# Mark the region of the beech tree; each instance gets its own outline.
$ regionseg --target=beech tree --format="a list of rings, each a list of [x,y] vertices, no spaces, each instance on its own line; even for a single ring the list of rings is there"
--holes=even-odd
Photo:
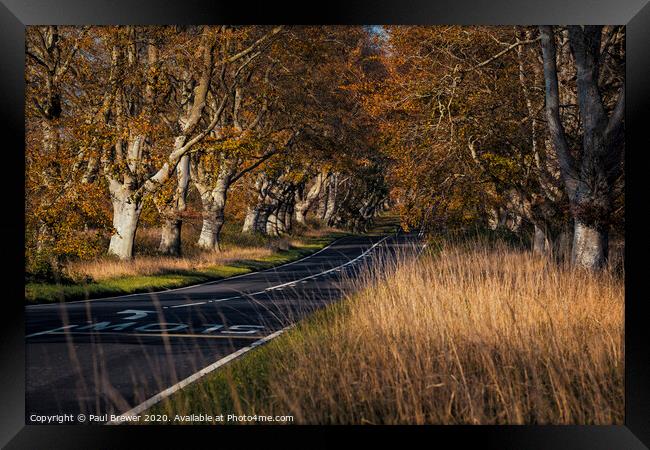
[[[320,172],[307,181],[301,184],[297,190],[295,196],[294,216],[297,223],[305,225],[307,213],[312,210],[317,201],[322,195],[323,188],[329,175],[326,171],[321,170]]]
[[[591,269],[601,268],[606,262],[608,249],[608,236],[615,186],[622,173],[624,146],[623,134],[625,103],[625,84],[620,66],[615,76],[620,84],[616,100],[603,98],[603,89],[599,81],[602,63],[607,57],[611,40],[616,39],[617,30],[610,31],[608,42],[602,42],[603,26],[568,26],[568,37],[576,69],[576,87],[582,131],[582,142],[578,152],[571,148],[561,119],[556,56],[555,32],[551,26],[540,26],[541,42],[544,64],[546,111],[548,128],[559,163],[565,190],[570,198],[571,212],[574,221],[573,262],[577,265]]]
[[[166,202],[159,202],[159,210],[164,219],[160,248],[163,253],[179,254],[181,249],[181,215],[184,210],[190,175],[202,199],[203,228],[198,243],[204,249],[218,249],[218,237],[222,224],[227,192],[231,184],[252,168],[240,169],[245,157],[238,149],[250,144],[249,133],[257,128],[266,110],[266,101],[262,101],[254,118],[246,123],[242,113],[245,86],[251,84],[254,63],[264,52],[272,38],[283,30],[280,26],[267,29],[248,28],[240,29],[221,26],[215,45],[217,59],[211,95],[219,98],[218,115],[203,141],[207,143],[189,154],[184,155],[177,169],[177,188],[168,195]],[[190,80],[182,82],[181,89],[187,90],[186,86],[191,85],[191,72],[184,68],[181,80]],[[273,152],[269,151],[259,158],[264,159],[270,157]],[[187,93],[179,95],[182,99],[190,97]],[[180,114],[177,121],[181,122],[185,119]]]
[[[29,118],[36,118],[39,127],[41,160],[47,161],[39,175],[43,187],[66,189],[70,187],[70,178],[63,174],[65,170],[61,142],[62,117],[66,84],[70,81],[73,63],[87,29],[61,29],[56,26],[47,26],[43,27],[30,27],[26,35],[26,54],[28,62],[26,70],[27,86],[27,113]],[[48,195],[41,195],[41,201],[39,219],[36,232],[36,246],[38,251],[42,250],[46,240],[52,239],[52,223],[45,216],[52,200]],[[74,164],[77,160],[68,161]],[[65,155],[76,159],[75,156]]]
[[[272,237],[301,231],[314,224],[363,232],[388,205],[400,214],[403,227],[430,233],[489,229],[529,239],[532,251],[545,257],[568,255],[576,265],[594,270],[607,264],[609,234],[620,234],[624,213],[624,99],[625,28],[620,26],[585,27],[397,26],[375,27],[307,26],[222,26],[191,26],[29,27],[26,34],[26,253],[29,267],[56,267],[67,258],[92,258],[104,251],[123,259],[133,258],[137,227],[159,230],[158,253],[177,257],[183,249],[220,251],[224,222],[232,219],[243,230]],[[180,245],[196,230],[197,238]]]
[[[102,149],[101,160],[103,173],[107,180],[113,206],[113,222],[114,232],[110,241],[108,252],[122,259],[131,258],[137,225],[142,208],[144,195],[156,192],[173,174],[178,163],[191,147],[205,137],[215,125],[225,104],[223,100],[218,105],[216,99],[212,99],[213,107],[207,125],[200,126],[208,101],[208,94],[214,66],[215,31],[205,27],[201,30],[195,53],[198,69],[195,74],[195,86],[190,95],[181,105],[179,116],[172,131],[173,136],[170,149],[156,169],[149,155],[150,148],[156,145],[166,145],[158,140],[152,131],[161,126],[157,111],[159,92],[157,83],[158,79],[160,44],[150,29],[141,29],[134,27],[115,28],[112,38],[110,72],[105,102],[111,105],[107,126],[114,127],[113,141]]]

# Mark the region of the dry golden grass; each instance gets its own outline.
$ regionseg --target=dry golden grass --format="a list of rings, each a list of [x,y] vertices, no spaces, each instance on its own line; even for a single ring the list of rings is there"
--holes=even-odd
[[[229,224],[228,232],[223,234],[222,251],[204,251],[194,244],[198,238],[198,228],[189,226],[183,229],[183,256],[179,258],[171,256],[157,255],[157,249],[160,238],[160,229],[144,227],[138,231],[136,238],[137,255],[132,261],[122,261],[105,256],[90,260],[80,260],[68,262],[65,269],[67,275],[73,279],[80,280],[89,277],[95,281],[99,281],[128,276],[145,276],[197,270],[229,264],[244,260],[257,260],[271,256],[274,252],[304,245],[303,237],[326,237],[332,230],[328,228],[317,230],[304,230],[301,236],[291,239],[285,236],[273,238],[239,232],[241,224]]]
[[[325,314],[287,334],[267,356],[271,361],[262,389],[245,390],[232,400],[245,412],[294,415],[297,423],[326,424],[622,424],[624,413],[624,284],[621,276],[608,272],[592,274],[562,266],[505,245],[472,244],[444,245],[440,252],[423,256],[417,261],[404,257],[366,276],[364,289],[343,304],[343,313]]]
[[[189,257],[151,256],[140,256],[130,261],[122,261],[112,258],[101,258],[90,261],[77,261],[69,263],[66,269],[70,274],[76,278],[88,276],[97,281],[126,276],[154,275],[182,271],[189,271],[232,263],[237,261],[258,259],[270,256],[273,252],[273,248],[253,247],[231,247],[219,252],[215,251],[198,253]]]

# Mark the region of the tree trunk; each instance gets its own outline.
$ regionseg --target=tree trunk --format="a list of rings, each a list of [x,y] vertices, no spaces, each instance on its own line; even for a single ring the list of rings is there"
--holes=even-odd
[[[182,249],[181,237],[182,221],[181,213],[186,210],[186,200],[190,177],[189,168],[189,155],[184,155],[181,159],[176,169],[176,177],[177,185],[175,190],[172,204],[167,206],[159,206],[159,211],[163,219],[163,224],[161,232],[161,238],[159,246],[159,252],[174,256],[180,256]]]
[[[570,224],[566,224],[566,226],[563,226],[554,242],[553,252],[556,260],[559,262],[566,261],[571,261],[572,253],[572,247],[573,235],[572,228],[573,228]]]
[[[573,243],[572,256],[572,261],[574,265],[590,269],[599,269],[604,267],[607,261],[608,245],[608,233],[606,228],[600,229],[576,220],[575,222]]]
[[[328,197],[327,192],[329,188],[326,188],[324,193],[319,199],[317,214],[318,217],[321,221],[324,220],[326,211],[327,209],[327,199]]]
[[[291,232],[292,226],[292,220],[294,215],[293,206],[289,204],[287,204],[286,209],[284,216],[283,225],[284,231],[288,233]]]
[[[220,250],[219,242],[220,240],[220,232],[224,223],[223,212],[219,213],[213,209],[209,208],[203,211],[203,219],[201,233],[197,245],[202,248],[208,250]]]
[[[227,187],[221,186],[201,196],[202,200],[202,214],[203,220],[201,233],[197,245],[202,248],[208,250],[220,250],[219,244],[220,238],[220,232],[224,223],[224,212],[226,200]]]
[[[280,235],[285,233],[288,231],[286,226],[287,220],[286,218],[287,214],[287,204],[282,202],[276,210],[274,227],[275,229],[276,235]]]
[[[133,251],[135,236],[140,215],[142,208],[142,201],[131,197],[132,192],[114,180],[109,181],[109,190],[111,194],[113,209],[113,227],[115,230],[111,237],[109,246],[108,253],[116,256],[122,259],[129,259],[133,257]]]
[[[273,236],[280,236],[279,222],[277,214],[273,211],[268,217],[266,225],[266,234]]]
[[[296,222],[302,224],[306,224],[306,214],[313,205],[316,200],[318,200],[321,195],[325,177],[322,172],[316,176],[316,180],[303,199],[300,199],[297,194],[294,210],[294,214]]]
[[[257,222],[259,214],[259,209],[255,207],[256,208],[247,207],[247,212],[242,230],[242,232],[253,232],[255,227],[255,223]]]
[[[302,209],[297,207],[296,206],[294,215],[297,223],[304,225],[306,224],[306,215],[307,209]]]
[[[258,208],[257,214],[253,230],[261,234],[267,234],[267,223],[271,214],[271,210],[268,205],[263,205]]]
[[[328,183],[327,198],[327,204],[325,212],[323,219],[328,226],[333,218],[336,209],[337,191],[337,174],[333,174],[330,183]]]
[[[163,220],[161,232],[161,238],[159,247],[159,251],[164,254],[175,256],[179,256],[181,253],[181,234],[182,220],[179,218],[171,218]]]
[[[576,68],[576,89],[582,129],[582,149],[577,160],[571,155],[559,111],[560,104],[556,60],[555,36],[551,26],[540,26],[540,31],[544,66],[546,110],[548,126],[570,203],[574,226],[572,261],[575,265],[591,269],[598,269],[604,266],[607,258],[608,232],[612,198],[612,183],[616,183],[616,174],[621,171],[624,141],[620,141],[624,131],[625,83],[620,87],[618,99],[612,113],[608,117],[598,84],[602,26],[568,26],[569,41]]]
[[[544,229],[535,223],[534,227],[533,240],[533,253],[537,254],[542,255],[548,254],[550,250],[550,242]]]

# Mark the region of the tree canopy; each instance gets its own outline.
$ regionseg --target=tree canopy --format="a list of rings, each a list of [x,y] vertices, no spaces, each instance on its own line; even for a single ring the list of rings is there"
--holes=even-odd
[[[229,220],[240,221],[243,232],[283,234],[311,219],[361,233],[381,211],[391,208],[400,214],[403,227],[434,233],[479,227],[508,230],[529,237],[536,252],[558,252],[572,240],[572,261],[589,268],[601,267],[607,257],[608,232],[622,230],[624,211],[623,194],[625,27],[341,26],[29,26],[26,35],[26,250],[28,271],[53,270],[70,258],[91,258],[107,252],[122,258],[133,258],[136,230],[143,224],[161,229],[160,253],[180,255],[183,222],[194,210],[203,223],[197,246],[219,250],[222,225]]]

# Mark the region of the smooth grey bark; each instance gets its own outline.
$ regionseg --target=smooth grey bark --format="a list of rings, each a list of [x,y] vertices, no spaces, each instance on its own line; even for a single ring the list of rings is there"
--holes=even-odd
[[[267,234],[267,224],[272,213],[272,208],[268,205],[260,205],[258,211],[254,225],[253,231],[262,234]]]
[[[600,230],[593,226],[585,224],[576,219],[573,236],[572,264],[590,269],[603,267],[606,263],[608,255],[608,230]]]
[[[285,232],[291,232],[293,224],[294,210],[294,205],[289,203],[287,203],[285,212],[284,213],[283,224]]]
[[[182,219],[178,218],[173,218],[169,219],[164,219],[162,223],[161,232],[161,238],[159,246],[159,250],[161,253],[173,256],[177,256],[181,255],[181,237]]]
[[[327,204],[323,218],[324,222],[329,225],[331,225],[337,205],[338,185],[338,174],[334,172],[329,179],[327,190]]]
[[[550,247],[550,243],[545,231],[542,227],[537,224],[534,224],[533,241],[533,253],[543,255],[549,253]]]
[[[192,92],[192,96],[179,114],[178,120],[179,128],[171,150],[163,165],[152,176],[144,160],[145,148],[147,144],[147,135],[128,132],[118,138],[113,150],[113,155],[105,158],[106,163],[104,171],[110,185],[119,184],[122,195],[113,195],[114,222],[123,222],[121,216],[131,208],[129,204],[135,205],[139,215],[145,194],[154,194],[172,175],[181,159],[185,156],[192,146],[204,138],[216,124],[222,112],[227,96],[223,98],[219,106],[215,105],[215,114],[207,128],[197,132],[200,121],[204,114],[212,74],[215,38],[205,31],[201,38],[201,68],[197,82]],[[114,113],[117,127],[121,129],[125,127],[127,116],[141,113],[147,116],[152,115],[156,84],[155,67],[158,60],[157,47],[150,42],[147,46],[147,57],[149,69],[143,91],[142,104],[138,108],[128,107],[123,86],[118,86]],[[135,43],[136,39],[134,27],[126,27],[125,32],[129,41],[124,50],[126,57],[117,46],[113,48],[112,59],[112,77],[117,77],[117,71],[129,70],[136,64],[137,58]],[[127,245],[119,235],[111,237],[108,252],[124,259],[132,258],[133,245]],[[117,165],[120,173],[116,173]]]
[[[266,227],[266,233],[271,236],[279,236],[286,233],[290,230],[291,222],[290,223],[291,216],[288,212],[288,204],[282,201],[268,217]]]
[[[280,236],[280,221],[278,218],[277,214],[273,212],[268,217],[266,225],[266,234],[270,236]]]
[[[181,215],[186,209],[186,200],[190,177],[189,168],[189,155],[184,155],[181,159],[176,169],[176,175],[177,185],[172,198],[171,204],[159,206],[159,212],[163,218],[163,222],[161,230],[161,238],[159,246],[159,251],[164,254],[176,256],[180,256],[182,249],[181,232],[183,223]]]
[[[576,219],[573,236],[572,257],[572,261],[574,265],[590,269],[599,269],[605,266],[607,261],[608,251],[606,247],[608,243],[608,229],[590,224],[584,223]]]
[[[127,147],[129,151],[126,161],[128,169],[124,176],[124,186],[128,186],[132,193],[129,198],[139,202],[144,195],[155,193],[170,179],[180,161],[193,146],[205,138],[215,127],[221,119],[225,107],[237,83],[238,78],[244,68],[262,52],[257,50],[259,46],[282,30],[283,26],[277,26],[240,52],[230,55],[222,55],[223,59],[219,63],[222,84],[225,88],[219,100],[211,88],[213,75],[217,69],[214,52],[216,45],[215,35],[206,28],[203,28],[199,46],[198,76],[189,83],[192,87],[190,98],[184,98],[178,110],[178,116],[175,120],[176,124],[176,133],[171,151],[162,165],[152,176],[148,170],[146,176],[142,177],[142,146],[145,141],[145,136],[129,136]],[[144,111],[151,115],[154,89],[156,85],[155,64],[157,53],[154,45],[150,43],[148,47],[149,71],[144,91]],[[243,63],[235,71],[233,86],[228,87],[223,79],[227,65],[243,59]],[[135,51],[135,37],[132,26],[126,28],[132,42],[126,47],[131,54],[128,61],[138,60]],[[208,236],[208,228],[212,234],[219,221],[219,217],[206,223],[204,236]],[[123,70],[119,51],[115,52],[113,68]],[[115,181],[112,167],[106,167],[105,171],[109,180]],[[113,248],[113,239],[108,251],[117,254],[123,254],[123,248]],[[208,102],[211,103],[211,119],[205,118]],[[115,155],[123,155],[118,138]],[[118,106],[116,113],[119,122],[122,112]],[[210,121],[201,130],[200,123]],[[129,258],[132,254],[125,254],[120,257]],[[221,47],[225,52],[230,51],[228,47]],[[131,111],[124,111],[127,115]],[[214,246],[219,247],[215,241]]]
[[[297,200],[294,209],[294,213],[296,222],[302,224],[306,224],[306,216],[308,212],[312,207],[321,194],[322,188],[326,177],[323,173],[319,173],[315,178],[313,185],[309,189],[302,200],[297,194]]]
[[[294,184],[282,180],[282,175],[272,180],[265,172],[261,172],[256,179],[255,188],[258,194],[256,205],[248,208],[246,219],[244,223],[243,232],[250,232],[250,231],[273,236],[277,236],[288,231],[287,222],[286,215],[288,211],[289,204],[293,202],[295,197]]]
[[[255,207],[248,206],[242,230],[242,232],[253,232],[255,223],[256,223],[259,214],[259,210]]]
[[[296,208],[295,211],[295,219],[297,223],[305,225],[306,223],[306,218],[307,210],[300,209]]]
[[[259,232],[260,215],[263,211],[263,204],[266,194],[266,190],[268,186],[268,182],[263,174],[259,174],[256,178],[254,187],[257,192],[257,203],[253,206],[247,206],[247,213],[243,227],[242,232]],[[263,233],[266,233],[266,219],[264,219],[264,226]]]
[[[136,231],[142,208],[142,201],[133,198],[129,189],[125,189],[123,185],[115,181],[111,180],[109,183],[109,190],[111,197],[113,208],[113,224],[114,232],[110,239],[109,254],[115,255],[121,259],[127,259],[132,257]]]
[[[328,190],[327,183],[323,188],[321,193],[318,199],[318,206],[316,212],[317,217],[322,221],[324,220],[326,209],[327,211]]]
[[[549,130],[571,206],[571,213],[574,219],[574,232],[572,258],[574,265],[594,270],[606,265],[609,222],[612,206],[612,186],[621,170],[623,149],[622,134],[625,98],[624,82],[620,90],[616,106],[608,119],[598,84],[601,34],[602,26],[568,26],[570,47],[575,60],[577,93],[580,117],[583,131],[581,153],[578,161],[574,160],[569,148],[560,116],[556,58],[555,37],[551,26],[540,26],[545,82],[546,112]]]
[[[226,169],[220,170],[215,185],[211,186],[195,181],[195,185],[200,195],[202,206],[202,229],[197,244],[200,247],[207,250],[220,250],[220,233],[224,223],[225,217],[224,213],[232,172]]]

